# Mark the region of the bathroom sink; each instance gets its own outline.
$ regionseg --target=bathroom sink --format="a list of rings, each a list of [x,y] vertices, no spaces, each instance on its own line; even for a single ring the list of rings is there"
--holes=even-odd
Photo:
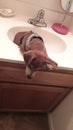
[[[39,28],[35,26],[29,27],[31,26],[16,26],[18,27],[13,27],[8,30],[8,34],[7,34],[9,39],[10,39],[12,42],[14,38],[16,33],[23,31],[28,31],[32,30],[33,32],[37,33],[43,38],[48,55],[49,54],[55,54],[64,52],[66,48],[66,44],[65,43],[60,37],[53,33],[48,31],[45,31],[47,30],[43,28]]]

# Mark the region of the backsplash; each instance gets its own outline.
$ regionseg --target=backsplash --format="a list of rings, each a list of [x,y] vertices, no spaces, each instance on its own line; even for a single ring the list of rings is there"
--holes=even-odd
[[[17,6],[17,8],[19,4],[21,6],[23,3],[24,9],[24,11],[26,7],[24,6],[25,4],[26,6],[29,5],[36,7],[48,9],[55,11],[60,11],[58,12],[63,11],[59,9],[61,9],[60,5],[60,1],[58,0],[46,0],[46,2],[41,0],[40,1],[38,0],[37,1],[35,0],[29,1],[31,0],[12,0],[14,1],[6,0],[0,0],[0,4],[1,2],[0,7],[2,4],[2,6],[6,5],[4,6]],[[18,9],[19,9],[19,8],[18,7]],[[21,10],[22,10],[22,9],[21,8]]]
[[[56,1],[50,0],[46,0],[46,2],[41,0],[40,1],[38,0],[37,1],[35,0],[29,1],[31,0],[18,0],[16,1],[21,1],[21,2],[30,4],[35,6],[39,6],[38,7],[47,9],[55,11],[60,11],[60,4],[59,0],[54,0]]]

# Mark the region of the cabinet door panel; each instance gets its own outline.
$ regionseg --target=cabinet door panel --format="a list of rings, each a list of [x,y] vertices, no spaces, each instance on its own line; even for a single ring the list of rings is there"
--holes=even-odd
[[[39,111],[48,112],[54,108],[62,99],[67,93],[68,93],[69,89],[56,87],[40,86],[34,85],[13,84],[14,83],[10,84],[6,83],[8,84],[1,83],[3,84],[0,84],[0,89],[2,89],[3,100],[1,101],[2,103],[2,107],[1,105],[0,110],[7,111]]]
[[[0,110],[2,108],[3,104],[3,97],[2,88],[0,88]]]

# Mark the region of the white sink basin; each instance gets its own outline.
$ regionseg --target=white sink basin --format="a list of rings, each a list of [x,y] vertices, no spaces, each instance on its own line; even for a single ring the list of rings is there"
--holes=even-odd
[[[53,54],[60,53],[64,52],[66,48],[66,44],[65,43],[60,37],[55,34],[52,33],[48,31],[45,30],[47,29],[35,27],[31,26],[33,27],[17,26],[19,27],[13,27],[8,30],[8,36],[11,41],[13,41],[14,38],[16,33],[24,31],[28,31],[32,30],[33,32],[38,33],[43,39],[45,44],[46,50],[47,48],[47,53],[49,54]]]

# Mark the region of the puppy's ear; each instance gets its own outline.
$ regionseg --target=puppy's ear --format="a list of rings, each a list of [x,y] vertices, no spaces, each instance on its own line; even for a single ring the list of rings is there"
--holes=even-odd
[[[53,69],[57,69],[57,63],[51,59],[49,58],[50,59],[46,59],[47,67],[48,69],[52,70]]]
[[[35,57],[35,55],[34,51],[30,50],[32,51],[28,51],[24,52],[23,56],[24,58],[24,60],[27,66],[29,66],[32,61]]]

